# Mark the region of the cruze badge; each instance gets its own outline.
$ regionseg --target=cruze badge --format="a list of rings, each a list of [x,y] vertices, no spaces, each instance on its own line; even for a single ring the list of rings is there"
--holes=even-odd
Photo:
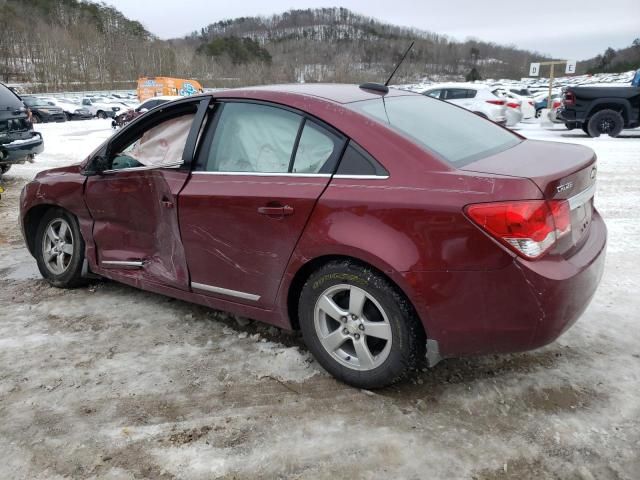
[[[567,182],[567,183],[557,186],[556,189],[558,193],[566,191],[572,188],[573,188],[573,182]]]

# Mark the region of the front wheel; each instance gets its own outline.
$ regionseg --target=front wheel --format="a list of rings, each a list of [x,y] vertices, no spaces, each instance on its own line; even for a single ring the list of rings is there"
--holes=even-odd
[[[406,377],[425,359],[425,336],[421,324],[409,303],[386,278],[371,269],[346,260],[330,262],[312,274],[303,287],[300,298],[299,311],[300,326],[307,346],[319,363],[332,375],[350,385],[361,388],[380,388],[396,382]]]
[[[48,211],[41,220],[37,230],[35,241],[35,255],[40,273],[53,286],[63,288],[72,288],[80,285],[85,282],[82,276],[82,267],[84,259],[84,243],[76,218],[64,210],[56,208]]]
[[[597,112],[589,119],[587,127],[588,133],[591,137],[598,137],[602,134],[607,134],[611,137],[617,137],[623,129],[624,125],[624,119],[620,113],[610,109],[605,109]]]
[[[96,115],[99,119],[106,119],[107,117],[106,113],[102,111],[98,111]]]

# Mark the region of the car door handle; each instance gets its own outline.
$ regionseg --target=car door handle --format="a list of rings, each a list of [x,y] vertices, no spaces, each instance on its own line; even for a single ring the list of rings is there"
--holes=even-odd
[[[283,206],[264,206],[258,208],[258,213],[263,215],[270,216],[286,216],[294,214],[294,208],[288,205]]]
[[[174,207],[174,203],[167,198],[168,197],[163,197],[161,203],[163,207],[170,209]]]

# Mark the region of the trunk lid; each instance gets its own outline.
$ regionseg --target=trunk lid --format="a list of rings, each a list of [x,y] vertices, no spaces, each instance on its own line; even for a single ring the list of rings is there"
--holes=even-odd
[[[596,154],[590,149],[579,145],[544,141],[526,140],[512,148],[465,165],[461,170],[530,179],[539,187],[545,200],[568,200],[571,217],[571,234],[562,237],[554,249],[556,253],[569,253],[580,246],[586,240],[592,218],[596,176]]]

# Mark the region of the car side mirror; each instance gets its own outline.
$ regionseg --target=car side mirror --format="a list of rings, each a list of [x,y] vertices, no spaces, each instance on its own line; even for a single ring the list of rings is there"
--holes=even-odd
[[[109,169],[110,165],[106,157],[102,155],[97,155],[92,159],[82,173],[83,175],[88,176],[100,175],[105,171]]]

